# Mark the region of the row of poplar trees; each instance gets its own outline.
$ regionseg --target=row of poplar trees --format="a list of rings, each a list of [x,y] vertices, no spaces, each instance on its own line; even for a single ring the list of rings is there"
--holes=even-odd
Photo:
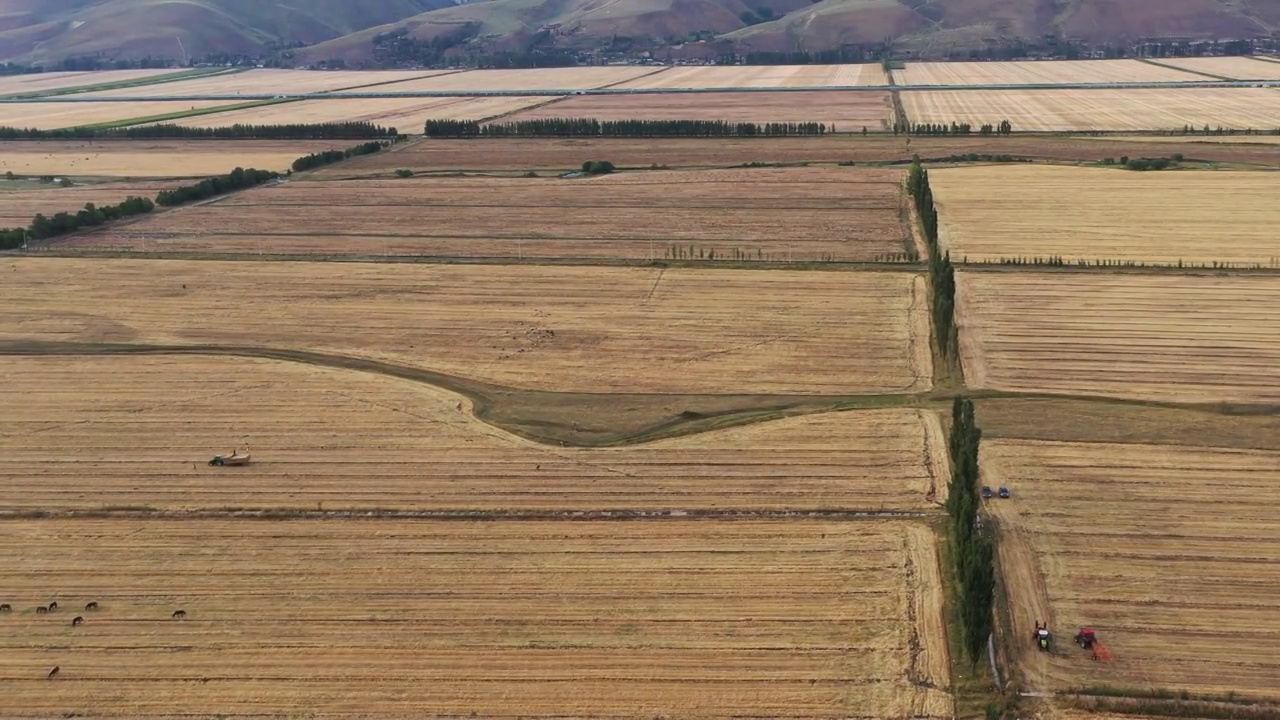
[[[948,252],[942,252],[938,242],[938,216],[929,182],[928,173],[916,156],[909,168],[907,182],[907,189],[912,198],[921,220],[929,257],[929,278],[931,286],[931,304],[932,324],[937,346],[944,359],[954,364],[958,358],[958,330],[954,322],[956,287],[954,269]]]
[[[978,513],[979,497],[977,491],[979,479],[978,459],[981,430],[976,426],[973,401],[957,397],[953,403],[951,434],[949,438],[949,450],[952,470],[947,507],[950,520],[953,555],[959,588],[959,607],[964,647],[972,663],[976,663],[992,630],[995,588],[994,541],[981,527]]]

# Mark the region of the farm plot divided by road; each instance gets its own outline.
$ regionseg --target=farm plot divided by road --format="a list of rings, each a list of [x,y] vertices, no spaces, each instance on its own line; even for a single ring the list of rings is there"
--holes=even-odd
[[[56,102],[7,103],[0,106],[0,125],[6,126],[47,130],[126,121],[208,109],[233,104],[228,101],[212,101],[181,100],[177,101],[97,102],[72,101]]]
[[[166,252],[311,254],[368,256],[386,254],[444,257],[555,258],[644,260],[687,257],[754,262],[869,261],[901,255],[914,247],[899,170],[793,168],[644,173],[566,180],[557,178],[427,177],[405,180],[296,182],[253,190],[213,204],[163,214],[63,243],[63,248],[163,248]]]
[[[965,373],[970,387],[1200,403],[1279,403],[1280,395],[1274,372],[1280,361],[1280,290],[1280,278],[1269,276],[1226,277],[1111,273],[962,272],[958,274],[958,309]]]
[[[421,134],[426,119],[457,119],[480,120],[492,118],[548,102],[555,98],[538,97],[500,96],[494,97],[365,98],[330,99],[280,103],[199,116],[179,121],[181,125],[193,127],[226,127],[238,124],[277,124],[300,123],[367,122],[396,129],[403,134]]]
[[[254,69],[244,72],[184,80],[153,86],[134,88],[124,88],[88,93],[82,97],[105,98],[160,97],[177,98],[207,95],[267,95],[329,92],[342,89],[375,88],[379,92],[397,90],[400,82],[430,77],[449,72],[427,70],[405,71],[327,71],[323,72],[283,69]]]
[[[636,717],[950,717],[949,677],[933,540],[927,528],[902,522],[714,521],[477,523],[462,522],[157,520],[0,521],[0,535],[9,559],[0,570],[0,584],[19,610],[0,616],[0,674],[8,717],[73,714],[140,717],[225,714],[390,717]],[[39,616],[26,607],[55,598],[76,611],[90,598],[101,605],[73,630],[67,611]],[[43,676],[55,663],[61,670],[54,693]],[[188,614],[183,620],[168,619],[177,606]]]
[[[741,92],[574,96],[563,101],[516,113],[508,119],[517,121],[544,118],[586,117],[601,120],[722,120],[736,122],[768,123],[772,122],[793,123],[816,122],[832,125],[840,132],[854,132],[866,127],[870,130],[879,130],[892,127],[893,110],[888,92],[875,91],[802,91],[773,93]]]
[[[351,264],[253,262],[17,259],[3,264],[8,301],[0,322],[0,340],[238,345],[288,348],[371,358],[512,386],[553,391],[690,393],[873,393],[918,391],[932,384],[924,279],[907,272],[857,273],[534,266]]]
[[[475,419],[456,395],[423,383],[371,373],[262,359],[203,356],[7,356],[0,388],[7,400],[0,412],[0,481],[10,491],[0,498],[0,515],[28,511],[100,511],[111,506],[211,513],[236,506],[247,510],[357,512],[378,510],[416,513],[705,512],[929,510],[944,490],[936,479],[945,476],[945,441],[935,415],[921,410],[893,409],[807,415],[625,447],[588,450],[534,443]],[[234,446],[248,449],[257,461],[244,468],[218,469],[204,464],[213,452],[228,452]],[[585,424],[610,422],[608,413],[577,420]]]
[[[1050,691],[1102,685],[1140,690],[1156,688],[1205,694],[1280,698],[1280,603],[1274,590],[1280,583],[1280,523],[1272,510],[1280,497],[1280,453],[1106,443],[1013,442],[1000,440],[983,444],[984,483],[1011,485],[1014,499],[989,503],[999,525],[1002,573],[1009,588],[1013,637],[1033,690]],[[1115,658],[1111,663],[1095,663],[1070,640],[1079,627],[1093,627]],[[1058,650],[1050,655],[1037,652],[1030,641],[1035,621],[1048,621],[1057,634]]]
[[[1270,88],[1160,88],[1156,89],[1096,89],[903,91],[901,97],[907,116],[913,123],[969,123],[975,127],[1008,119],[1016,131],[1078,131],[1093,130],[1116,131],[1182,130],[1185,126],[1240,129],[1273,130],[1280,124],[1280,91]]]
[[[1280,266],[1280,245],[1276,241],[1275,228],[1280,222],[1280,208],[1271,200],[1280,196],[1280,177],[1273,173],[1244,171],[1139,173],[1110,168],[996,165],[967,168],[941,168],[930,170],[930,180],[939,214],[941,243],[956,257],[972,262],[995,262],[1005,258],[1063,258],[1066,262],[1106,260],[1168,265],[1179,263]]]
[[[387,92],[456,92],[585,90],[611,86],[655,72],[658,68],[639,66],[588,67],[476,70],[445,74],[386,86],[383,90]]]
[[[1196,74],[1128,59],[1115,60],[992,62],[908,62],[903,69],[892,71],[897,85],[994,85],[1165,82],[1190,82],[1207,79]]]

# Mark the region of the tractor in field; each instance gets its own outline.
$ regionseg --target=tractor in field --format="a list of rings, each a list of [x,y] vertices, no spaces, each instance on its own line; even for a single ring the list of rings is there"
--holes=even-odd
[[[1047,622],[1043,623],[1037,621],[1033,638],[1041,652],[1052,652],[1052,635],[1047,626]]]
[[[1088,628],[1081,628],[1075,637],[1075,641],[1082,649],[1091,650],[1091,660],[1102,662],[1109,662],[1113,659],[1110,651],[1098,639],[1095,630]]]
[[[230,455],[224,454],[216,455],[206,463],[213,467],[236,466],[244,466],[250,464],[251,456],[248,454],[240,455],[236,449]]]

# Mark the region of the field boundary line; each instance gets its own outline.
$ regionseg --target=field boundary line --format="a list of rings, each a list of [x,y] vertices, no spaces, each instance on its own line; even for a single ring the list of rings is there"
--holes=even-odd
[[[1134,58],[1141,62],[1150,65],[1167,69],[1170,69],[1189,74],[1201,76],[1218,80],[1234,81],[1239,79],[1206,72],[1163,63],[1151,58]]]

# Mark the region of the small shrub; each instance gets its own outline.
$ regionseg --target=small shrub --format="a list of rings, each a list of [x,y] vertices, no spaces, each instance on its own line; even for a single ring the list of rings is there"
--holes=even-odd
[[[414,172],[409,169],[405,169],[397,169],[395,172],[396,177],[401,178],[411,178],[414,176]]]
[[[617,168],[610,161],[587,161],[582,164],[582,172],[589,175],[609,174],[614,172]]]

